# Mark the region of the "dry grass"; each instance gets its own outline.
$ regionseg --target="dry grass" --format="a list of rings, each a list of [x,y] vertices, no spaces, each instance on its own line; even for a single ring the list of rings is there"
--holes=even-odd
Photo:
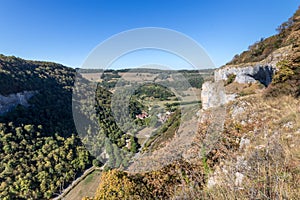
[[[232,140],[232,148],[225,147],[227,151],[224,156],[217,159],[213,159],[216,155],[208,157],[214,161],[211,163],[214,173],[209,174],[210,180],[214,180],[215,184],[204,189],[196,191],[193,189],[185,188],[180,196],[174,199],[183,199],[187,198],[192,199],[300,199],[300,146],[298,145],[300,142],[300,104],[299,100],[286,96],[279,98],[265,99],[259,95],[251,95],[253,96],[244,97],[228,106],[228,110],[229,114],[226,118],[225,130],[223,134],[230,134],[229,138],[233,138],[234,135],[239,144],[238,148],[234,147],[234,140]],[[240,142],[243,138],[249,140],[249,144],[245,145],[241,147]],[[243,178],[241,182],[237,181],[237,173],[242,174]],[[214,150],[220,153],[222,144]],[[223,135],[224,139],[227,136]]]
[[[80,200],[84,197],[87,196],[94,196],[95,193],[100,183],[101,172],[99,171],[95,171],[89,175],[83,180],[74,188],[63,198],[66,200]]]
[[[82,76],[86,79],[92,81],[97,81],[98,82],[99,81],[100,83],[101,79],[102,78],[100,78],[102,74],[103,73],[81,73]]]
[[[241,97],[227,106],[227,113],[225,121],[224,130],[220,137],[219,142],[215,144],[214,148],[204,156],[199,154],[201,146],[200,144],[207,132],[208,120],[200,123],[200,130],[194,141],[196,145],[185,152],[190,155],[184,157],[192,163],[202,162],[202,172],[206,175],[188,180],[181,176],[182,186],[174,188],[172,199],[281,199],[300,199],[300,148],[298,145],[300,142],[300,104],[299,100],[289,96],[279,98],[265,99],[261,93],[249,96]],[[203,181],[207,183],[213,178],[215,182],[214,186],[208,184],[203,188],[196,187],[194,183]],[[241,145],[244,140],[249,140],[249,144]],[[243,175],[242,181],[237,179],[237,175]],[[215,110],[208,111],[215,113]],[[206,113],[208,117],[211,114]]]
[[[257,94],[243,97],[227,105],[227,113],[223,130],[219,140],[209,152],[202,153],[201,142],[206,136],[212,114],[218,115],[215,109],[203,111],[202,115],[207,119],[199,122],[199,130],[188,146],[180,146],[184,139],[191,139],[191,135],[184,135],[184,137],[176,137],[165,146],[150,156],[145,157],[140,164],[151,165],[156,160],[173,163],[148,173],[135,173],[128,175],[139,186],[148,186],[142,190],[144,199],[230,199],[300,199],[300,145],[300,101],[289,96],[285,96],[280,98],[264,99],[262,95]],[[170,162],[171,155],[170,150],[174,153],[179,154],[180,160]],[[186,129],[196,122],[192,122],[186,125]],[[244,177],[240,180],[236,179],[240,175]]]
[[[240,96],[246,96],[248,95],[260,93],[264,87],[262,84],[258,83],[241,84],[241,83],[234,82],[230,84],[229,84],[225,87],[226,91],[228,94],[232,94],[234,93],[239,95]]]

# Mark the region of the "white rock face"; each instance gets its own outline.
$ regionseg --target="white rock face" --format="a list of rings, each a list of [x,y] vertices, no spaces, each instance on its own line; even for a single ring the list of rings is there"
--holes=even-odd
[[[258,81],[264,85],[267,86],[271,83],[273,75],[274,75],[275,71],[275,67],[266,65],[267,66],[256,65],[258,66],[233,67],[228,66],[215,71],[214,75],[215,81],[227,80],[229,75],[233,74],[236,75],[235,82],[242,83],[253,83]]]
[[[246,147],[250,144],[250,140],[244,137],[241,138],[241,139],[239,148],[242,149]]]
[[[232,101],[236,98],[236,94],[226,94],[224,86],[224,80],[226,81],[231,74],[236,75],[235,82],[242,83],[253,83],[258,81],[267,87],[271,83],[275,70],[272,66],[262,66],[258,65],[256,66],[237,67],[227,66],[219,69],[214,72],[214,82],[209,81],[204,83],[202,86],[201,98],[202,102],[202,108],[207,109],[213,107],[217,107],[225,104]]]
[[[226,95],[223,81],[219,81],[215,82],[208,81],[203,84],[202,87],[201,95],[202,107],[204,110],[209,108],[216,107],[223,105],[235,99],[236,95],[234,94],[227,94]]]
[[[236,75],[236,77],[235,82],[242,83],[253,83],[257,81],[258,81],[264,85],[267,86],[271,83],[272,79],[273,76],[276,71],[276,66],[278,62],[286,57],[291,51],[291,46],[287,46],[276,50],[272,53],[265,59],[259,62],[252,63],[248,63],[237,65],[227,65],[222,67],[214,72],[214,75],[215,81],[226,80],[227,80],[229,75],[232,74]]]
[[[223,105],[236,98],[236,94],[226,94],[224,88],[223,81],[228,79],[229,75],[236,75],[234,82],[243,83],[241,84],[259,82],[266,86],[270,84],[273,76],[276,71],[276,64],[281,60],[285,58],[291,51],[291,46],[287,46],[276,50],[272,53],[265,59],[259,62],[253,63],[249,63],[238,65],[227,65],[218,69],[214,73],[214,82],[205,82],[202,86],[202,91],[201,95],[202,105],[203,109],[207,109],[213,107],[217,107]]]
[[[15,107],[19,104],[24,106],[28,106],[28,101],[35,93],[36,95],[36,91],[24,91],[22,92],[13,94],[7,95],[9,96],[0,95],[0,115],[1,115],[9,111]]]
[[[211,107],[218,107],[216,106],[224,105],[226,102],[226,97],[223,81],[215,82],[207,81],[209,82],[205,82],[202,86],[201,98],[202,100],[202,107],[203,109],[207,109]]]

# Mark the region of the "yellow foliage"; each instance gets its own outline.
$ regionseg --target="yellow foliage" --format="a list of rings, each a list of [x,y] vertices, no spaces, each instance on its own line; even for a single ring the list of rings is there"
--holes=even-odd
[[[136,184],[132,181],[129,178],[126,172],[119,171],[115,170],[110,170],[112,171],[104,172],[101,178],[100,184],[95,197],[94,199],[96,200],[109,199],[113,200],[118,199],[136,199],[134,194],[135,192]]]
[[[290,62],[286,60],[282,60],[284,61],[281,61],[277,63],[277,68],[278,66],[279,70],[274,76],[273,82],[276,83],[284,82],[285,81],[291,78],[292,75],[294,75],[294,71],[291,69],[291,65],[292,66]]]

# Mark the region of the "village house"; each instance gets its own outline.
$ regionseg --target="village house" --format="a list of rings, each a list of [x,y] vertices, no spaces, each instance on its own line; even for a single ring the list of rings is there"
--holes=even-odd
[[[144,111],[140,114],[136,115],[136,118],[140,119],[144,119],[149,117],[148,113]]]

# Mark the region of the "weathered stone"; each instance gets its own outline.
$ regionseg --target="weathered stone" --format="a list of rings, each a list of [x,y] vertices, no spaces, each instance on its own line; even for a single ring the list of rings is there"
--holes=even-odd
[[[201,98],[202,102],[202,107],[204,110],[209,108],[216,107],[223,105],[235,99],[236,98],[236,94],[227,94],[226,95],[223,81],[219,81],[215,82],[207,81],[209,82],[205,82],[202,86]]]
[[[236,179],[235,180],[235,185],[238,186],[242,186],[243,178],[244,180],[244,175],[242,173],[238,172],[236,172],[235,175]]]
[[[216,81],[227,80],[229,76],[229,75],[233,74],[236,75],[235,82],[242,83],[242,84],[247,83],[253,83],[258,81],[259,82],[266,86],[267,86],[271,83],[275,70],[275,68],[271,66],[263,66],[257,65],[259,66],[248,66],[236,68],[234,67],[227,67],[216,70],[214,74],[215,78]]]
[[[207,81],[209,82],[205,82],[202,86],[201,99],[202,97],[202,107],[203,109],[207,109],[211,107],[217,107],[226,103],[226,97],[223,81],[215,82]]]
[[[0,115],[2,115],[7,112],[11,110],[20,104],[21,105],[27,107],[25,106],[29,106],[28,101],[36,92],[37,91],[23,91],[23,92],[12,94],[11,94],[7,96],[0,95]]]
[[[240,83],[244,84],[245,83],[253,83],[257,81],[261,83],[266,86],[267,86],[271,83],[272,79],[273,76],[277,69],[276,68],[276,64],[281,60],[285,58],[291,51],[291,46],[287,46],[276,50],[272,53],[265,59],[259,62],[251,63],[247,63],[236,65],[226,65],[218,69],[214,72],[214,75],[215,81],[227,80],[230,74],[236,75],[236,77],[234,81]]]

